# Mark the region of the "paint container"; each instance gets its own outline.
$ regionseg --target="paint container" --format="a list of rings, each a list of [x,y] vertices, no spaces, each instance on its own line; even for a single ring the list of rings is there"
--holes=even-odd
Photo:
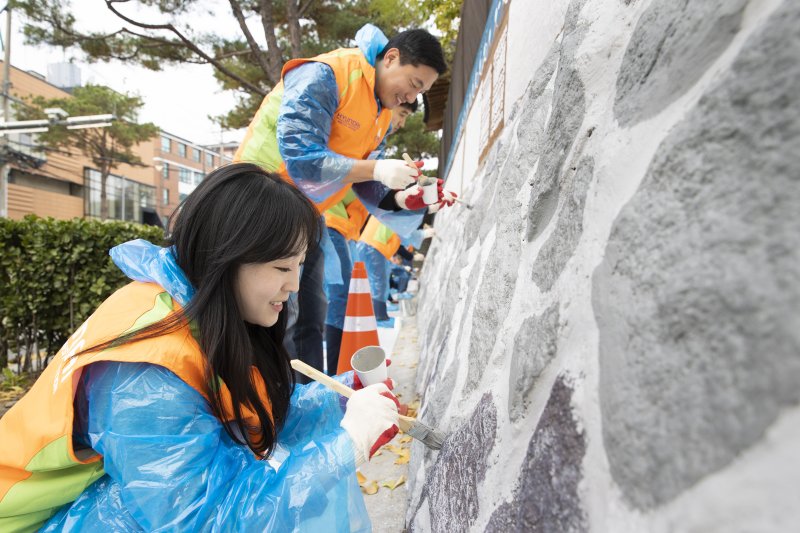
[[[418,179],[418,184],[423,188],[423,200],[425,204],[430,205],[435,203],[439,200],[438,191],[438,179],[422,177]]]
[[[403,317],[415,317],[417,310],[417,305],[416,298],[411,298],[409,299],[404,299],[400,300],[400,308]]]
[[[386,363],[386,355],[384,350],[379,346],[367,346],[355,352],[351,358],[351,365],[364,386],[380,383],[388,379],[388,373]]]

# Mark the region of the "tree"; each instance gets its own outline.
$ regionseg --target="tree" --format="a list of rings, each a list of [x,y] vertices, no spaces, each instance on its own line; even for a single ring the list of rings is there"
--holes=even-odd
[[[107,180],[112,171],[122,164],[142,165],[141,159],[131,150],[135,145],[152,138],[160,131],[153,123],[138,124],[136,120],[137,112],[144,105],[140,97],[121,94],[107,87],[95,85],[89,85],[74,89],[72,97],[49,99],[39,96],[27,100],[25,104],[18,104],[15,109],[18,119],[25,120],[45,118],[44,108],[61,108],[71,116],[82,116],[114,113],[116,118],[110,127],[68,130],[65,125],[51,125],[48,131],[38,135],[38,141],[48,149],[55,150],[77,149],[89,158],[101,174],[100,209],[100,218],[108,219]]]
[[[459,30],[460,18],[463,0],[420,0],[419,8],[426,19],[432,19],[441,35],[440,41],[443,47],[448,65],[452,62]]]
[[[62,0],[11,0],[12,8],[26,17],[24,31],[28,44],[43,44],[80,51],[88,61],[118,60],[156,70],[186,63],[211,65],[223,89],[237,91],[237,106],[226,115],[216,118],[225,128],[239,128],[247,125],[266,94],[279,81],[281,68],[286,60],[296,57],[309,57],[331,49],[352,45],[355,33],[364,23],[371,22],[390,35],[406,28],[419,26],[425,19],[418,0],[228,0],[223,13],[213,13],[219,28],[225,27],[224,14],[239,30],[234,37],[220,37],[220,32],[200,32],[192,29],[192,22],[209,16],[208,4],[195,0],[104,0],[107,9],[119,19],[119,26],[111,29],[93,30],[80,29],[69,5]],[[250,18],[259,20],[260,32],[254,32]]]

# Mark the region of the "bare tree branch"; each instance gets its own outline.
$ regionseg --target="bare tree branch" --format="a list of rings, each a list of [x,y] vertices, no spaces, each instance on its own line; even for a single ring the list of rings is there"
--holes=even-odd
[[[275,26],[273,17],[272,4],[272,0],[260,0],[260,11],[262,23],[268,47],[268,55],[275,81],[280,79],[281,68],[283,61],[281,50],[278,44],[275,32]]]
[[[266,91],[238,75],[210,56],[185,36],[171,24],[146,24],[132,19],[119,12],[112,4],[127,0],[105,0],[108,9],[125,22],[144,29],[157,30],[166,30],[172,32],[188,48],[208,63],[212,64],[215,68],[223,74],[235,80],[248,90],[257,94],[266,95]],[[149,36],[141,36],[147,39],[152,38]]]
[[[314,0],[307,0],[304,5],[300,8],[298,14],[299,18],[303,18],[308,10],[312,4]]]
[[[298,0],[287,0],[286,4],[288,25],[289,29],[291,49],[291,55],[293,58],[297,58],[301,56],[301,39],[298,6]]]
[[[272,79],[271,67],[267,59],[260,49],[248,27],[240,5],[237,0],[228,0],[234,15],[239,25],[252,52],[265,74],[269,77],[273,84],[277,83],[277,79]]]

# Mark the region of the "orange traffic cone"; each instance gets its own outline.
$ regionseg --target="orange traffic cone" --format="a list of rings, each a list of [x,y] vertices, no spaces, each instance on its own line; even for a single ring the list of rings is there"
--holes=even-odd
[[[341,344],[337,369],[338,374],[352,370],[350,362],[353,355],[356,351],[366,346],[379,346],[379,340],[367,273],[364,262],[359,261],[354,263],[350,284]]]

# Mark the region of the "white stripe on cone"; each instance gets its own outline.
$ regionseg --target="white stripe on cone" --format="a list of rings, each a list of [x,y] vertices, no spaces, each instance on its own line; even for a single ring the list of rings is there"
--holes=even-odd
[[[369,280],[364,278],[351,278],[350,283],[349,289],[349,293],[356,294],[370,294]]]
[[[343,330],[345,332],[364,332],[377,330],[377,324],[374,316],[355,317],[347,316],[345,318]]]

